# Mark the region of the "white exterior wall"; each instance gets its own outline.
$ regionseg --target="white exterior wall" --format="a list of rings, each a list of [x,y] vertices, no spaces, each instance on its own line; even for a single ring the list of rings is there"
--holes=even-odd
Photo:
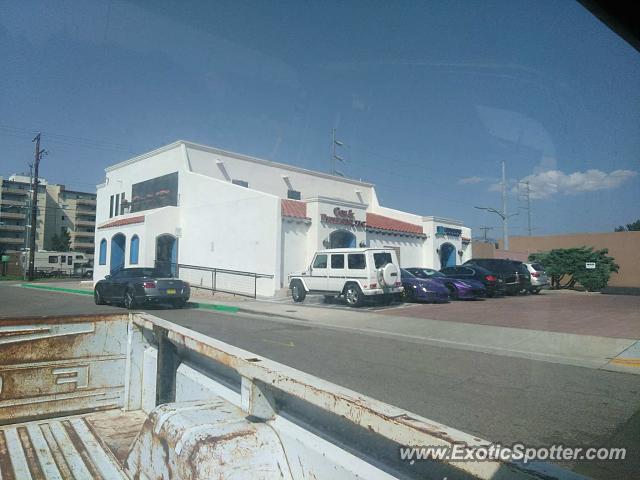
[[[271,296],[280,285],[281,265],[280,253],[281,227],[281,212],[280,199],[271,195],[192,173],[186,173],[180,182],[182,204],[180,208],[182,235],[179,241],[179,262],[185,264],[274,275],[273,280],[261,279],[257,281],[258,295]],[[180,276],[186,280],[210,282],[210,273],[205,279],[202,273],[181,269]],[[249,279],[219,276],[218,281],[246,283]]]
[[[300,191],[302,199],[325,196],[362,204],[369,204],[372,197],[373,185],[348,179],[342,179],[317,172],[312,172],[299,168],[238,155],[203,146],[187,146],[188,162],[193,172],[202,174],[223,181],[229,182],[233,179],[247,181],[250,188],[286,199],[289,189]]]
[[[375,232],[367,232],[368,246],[375,248],[388,247],[400,249],[399,261],[402,268],[413,267],[421,267],[425,265],[424,255],[425,249],[424,247],[425,239],[413,236],[404,236]]]
[[[330,217],[336,217],[333,211],[336,207],[342,210],[351,210],[354,215],[354,219],[362,222],[366,222],[366,209],[367,205],[363,204],[345,201],[336,198],[318,197],[307,200],[307,216],[311,218],[313,223],[312,233],[308,243],[308,254],[307,261],[310,262],[316,250],[328,248],[322,243],[328,239],[332,232],[339,230],[344,230],[350,232],[356,236],[356,247],[362,242],[366,242],[366,231],[364,227],[327,223],[321,222],[321,215],[324,214]]]
[[[309,250],[307,246],[307,241],[311,225],[303,222],[292,220],[288,220],[285,218],[282,223],[282,235],[281,248],[282,268],[280,273],[281,279],[280,288],[288,288],[287,280],[290,273],[305,270],[309,265],[310,261]]]
[[[472,258],[472,249],[471,244],[463,244],[462,237],[471,238],[471,229],[463,226],[461,222],[453,220],[436,217],[424,217],[425,220],[423,224],[424,231],[427,235],[427,239],[425,243],[425,267],[437,269],[441,268],[438,251],[443,244],[450,243],[455,247],[456,253],[456,264],[459,265]],[[462,232],[460,236],[442,235],[436,235],[438,225],[450,228],[460,229]],[[461,250],[463,252],[462,256],[458,255]]]

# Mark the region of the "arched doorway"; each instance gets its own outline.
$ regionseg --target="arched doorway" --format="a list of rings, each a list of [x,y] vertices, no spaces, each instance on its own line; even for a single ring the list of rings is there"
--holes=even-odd
[[[167,234],[163,234],[156,237],[156,246],[155,267],[168,274],[176,275],[177,269],[177,239],[173,235]]]
[[[356,248],[356,236],[352,233],[348,231],[344,230],[336,230],[330,234],[329,239],[329,248]]]
[[[454,246],[450,243],[445,243],[440,246],[440,252],[439,252],[441,268],[449,267],[456,265],[456,250]]]
[[[124,234],[118,233],[111,238],[110,267],[110,275],[124,268],[125,258],[124,254],[125,250],[126,238]]]

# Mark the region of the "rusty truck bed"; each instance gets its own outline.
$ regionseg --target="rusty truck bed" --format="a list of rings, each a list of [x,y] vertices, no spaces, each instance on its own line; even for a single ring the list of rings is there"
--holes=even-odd
[[[122,466],[128,452],[146,417],[142,411],[123,412],[118,409],[84,415],[78,415],[28,422],[0,427],[0,480],[43,479],[105,479],[127,479]]]

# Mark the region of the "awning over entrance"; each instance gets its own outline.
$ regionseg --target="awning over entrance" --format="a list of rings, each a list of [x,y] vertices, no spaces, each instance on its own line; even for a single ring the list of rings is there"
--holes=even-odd
[[[422,226],[398,220],[378,214],[367,212],[366,217],[366,222],[367,230],[379,230],[424,236],[424,234]]]

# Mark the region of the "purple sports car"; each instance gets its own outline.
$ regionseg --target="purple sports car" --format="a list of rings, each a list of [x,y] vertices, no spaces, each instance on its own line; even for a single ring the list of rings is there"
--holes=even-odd
[[[448,277],[438,271],[427,268],[407,268],[407,271],[421,279],[427,279],[438,283],[447,289],[451,299],[474,299],[486,297],[486,289],[483,283],[477,280],[471,279],[462,280]]]
[[[411,273],[404,269],[401,269],[401,279],[404,289],[402,293],[402,297],[404,301],[419,301],[439,303],[444,303],[449,301],[449,291],[441,283],[426,279],[418,278]]]

